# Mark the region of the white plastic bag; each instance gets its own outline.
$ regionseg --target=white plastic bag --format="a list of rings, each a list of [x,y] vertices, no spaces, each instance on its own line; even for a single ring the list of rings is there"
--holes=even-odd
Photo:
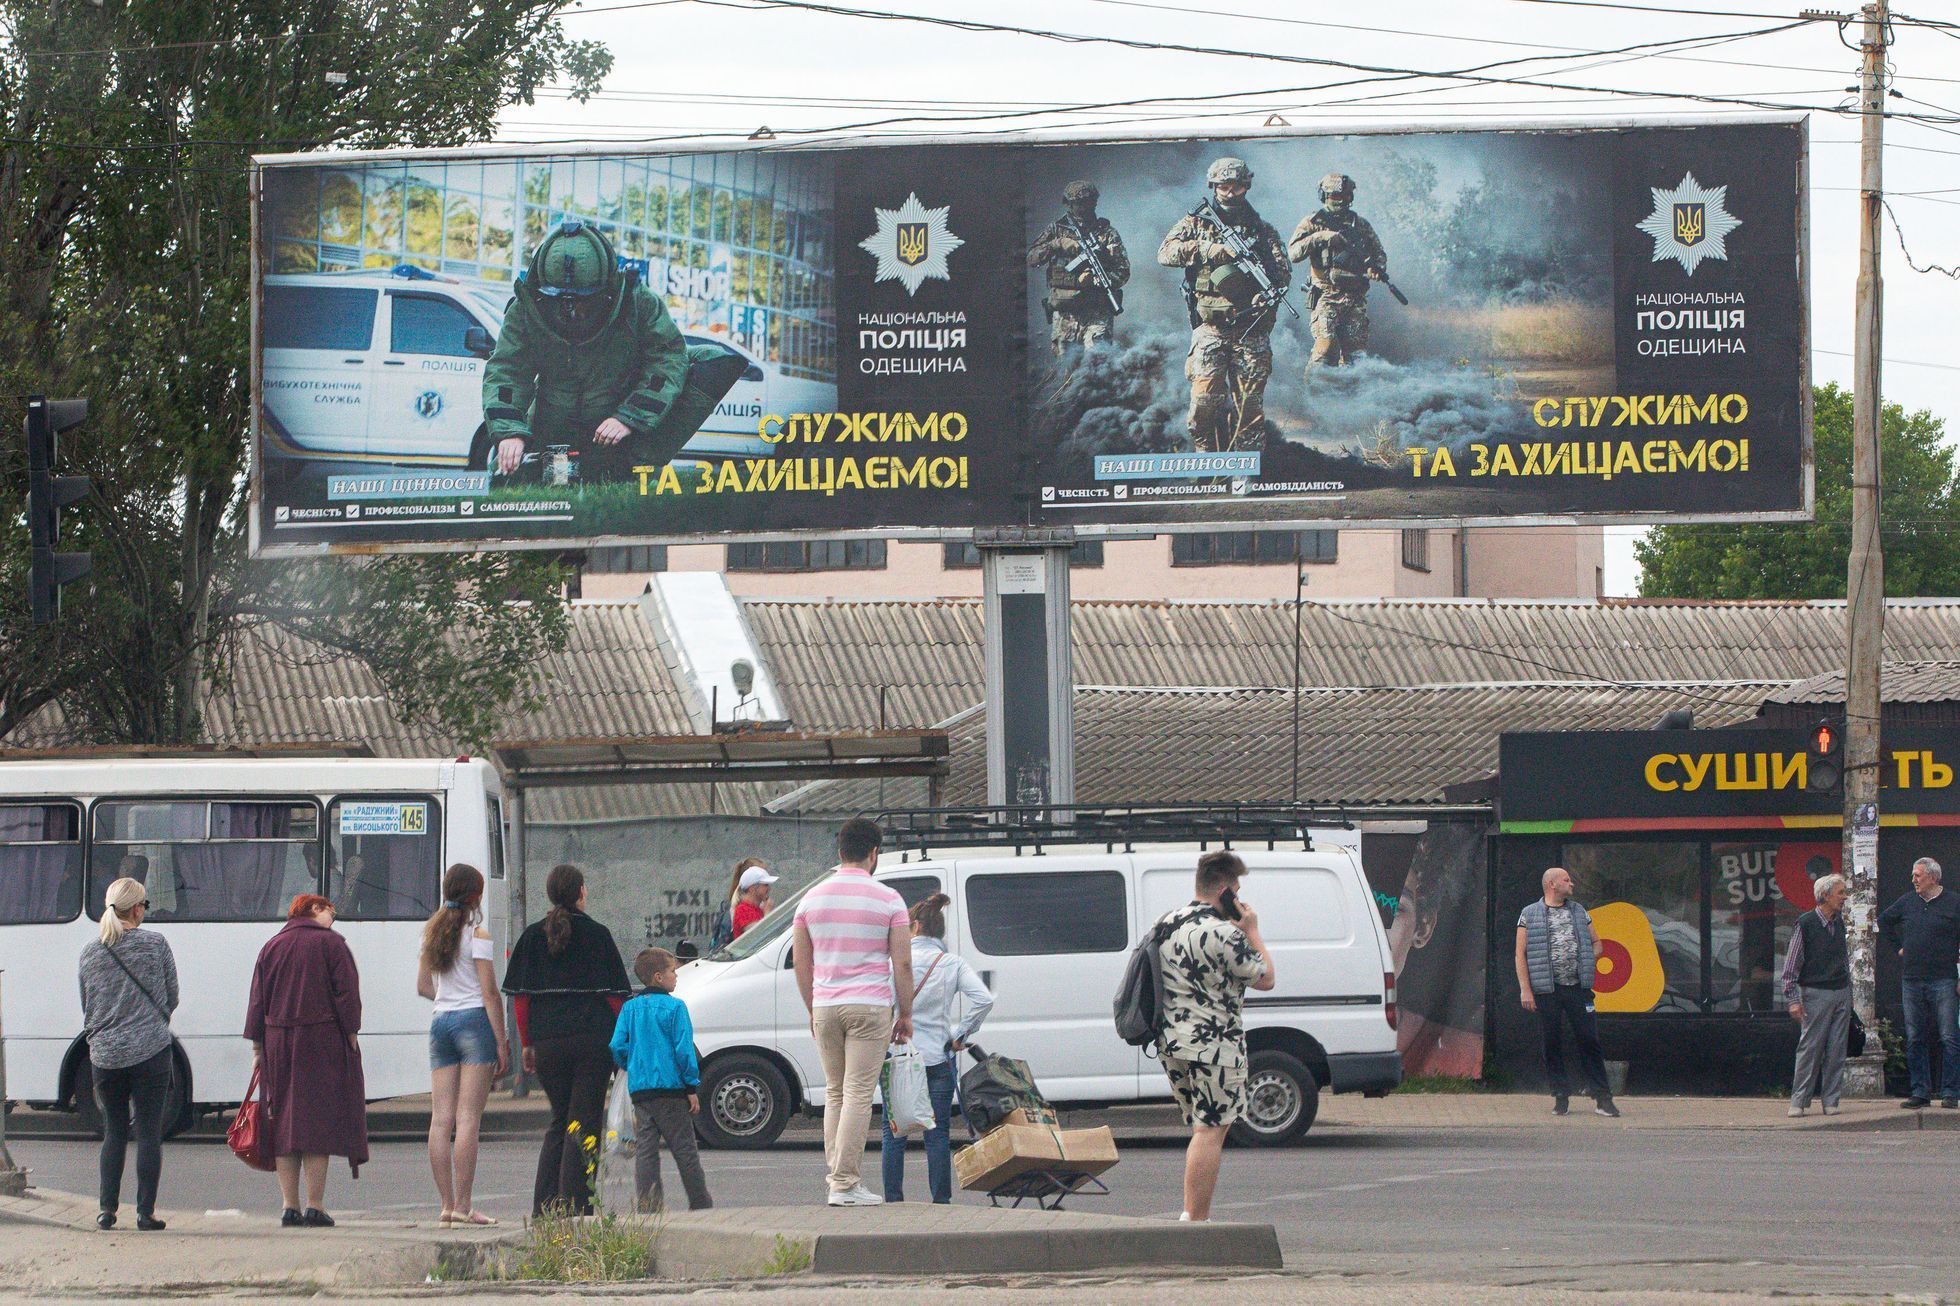
[[[905,1042],[892,1048],[883,1069],[881,1086],[885,1105],[887,1127],[896,1136],[921,1135],[935,1124],[923,1055],[914,1045]]]
[[[614,1075],[609,1093],[606,1120],[605,1151],[631,1155],[636,1146],[635,1115],[626,1072],[622,1070]]]

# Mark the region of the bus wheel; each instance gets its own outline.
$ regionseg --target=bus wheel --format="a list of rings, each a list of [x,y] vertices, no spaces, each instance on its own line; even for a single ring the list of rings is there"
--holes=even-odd
[[[163,1111],[163,1138],[172,1138],[190,1128],[198,1118],[189,1101],[190,1086],[187,1066],[180,1050],[173,1044],[173,1069]],[[102,1118],[94,1090],[92,1069],[85,1059],[75,1072],[73,1095],[80,1130],[93,1138],[100,1139],[103,1133]]]
[[[767,1148],[785,1129],[793,1106],[790,1086],[781,1071],[765,1057],[739,1052],[711,1062],[699,1089],[703,1110],[698,1118],[701,1137],[709,1147],[746,1150]]]

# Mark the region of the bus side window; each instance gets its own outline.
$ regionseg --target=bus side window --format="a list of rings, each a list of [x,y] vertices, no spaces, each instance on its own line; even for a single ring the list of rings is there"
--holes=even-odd
[[[443,811],[433,794],[345,795],[334,798],[328,808],[328,841],[331,895],[341,915],[351,920],[421,920],[434,913],[440,894]]]

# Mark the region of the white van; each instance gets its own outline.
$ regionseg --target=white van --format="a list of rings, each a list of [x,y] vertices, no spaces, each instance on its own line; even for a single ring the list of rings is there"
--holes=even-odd
[[[508,284],[460,280],[406,265],[391,270],[277,275],[266,277],[261,319],[265,449],[274,456],[486,469],[490,450],[482,409],[483,368],[493,351],[511,292]],[[682,452],[698,458],[771,456],[775,446],[758,438],[758,421],[763,415],[829,411],[836,406],[836,386],[793,378],[726,337],[685,334],[688,346],[714,344],[744,358],[749,366]]]
[[[965,855],[902,863],[888,851],[875,875],[911,904],[936,891],[951,896],[947,943],[979,971],[998,999],[976,1040],[989,1050],[1026,1060],[1044,1093],[1058,1105],[1097,1106],[1172,1099],[1159,1062],[1116,1037],[1112,1003],[1133,944],[1161,915],[1192,900],[1197,852],[1140,850],[1019,856]],[[1243,896],[1257,911],[1279,975],[1274,991],[1246,993],[1245,1021],[1251,1055],[1248,1116],[1232,1133],[1241,1142],[1276,1146],[1297,1139],[1312,1125],[1321,1091],[1381,1094],[1400,1083],[1393,971],[1386,936],[1356,852],[1344,846],[1316,850],[1239,851],[1247,866]],[[820,1111],[825,1087],[792,968],[790,927],[800,893],[786,899],[735,942],[681,968],[677,993],[688,1005],[702,1062],[702,1131],[710,1145],[754,1149],[774,1142],[797,1107]]]

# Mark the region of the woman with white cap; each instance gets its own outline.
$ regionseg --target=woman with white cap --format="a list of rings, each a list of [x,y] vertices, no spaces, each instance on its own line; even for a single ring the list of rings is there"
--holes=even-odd
[[[772,885],[780,878],[773,875],[757,860],[749,859],[750,864],[739,872],[736,883],[736,896],[732,912],[732,938],[738,938],[750,927],[763,919],[767,912]]]
[[[150,905],[143,882],[126,876],[113,881],[106,890],[98,940],[85,945],[80,958],[79,981],[95,1096],[100,1110],[103,1138],[99,1161],[99,1228],[108,1229],[116,1224],[127,1146],[133,1130],[137,1152],[136,1227],[147,1232],[166,1227],[154,1214],[160,1178],[163,1119],[174,1071],[169,1020],[179,1000],[178,977],[171,948],[161,935],[141,928]]]

